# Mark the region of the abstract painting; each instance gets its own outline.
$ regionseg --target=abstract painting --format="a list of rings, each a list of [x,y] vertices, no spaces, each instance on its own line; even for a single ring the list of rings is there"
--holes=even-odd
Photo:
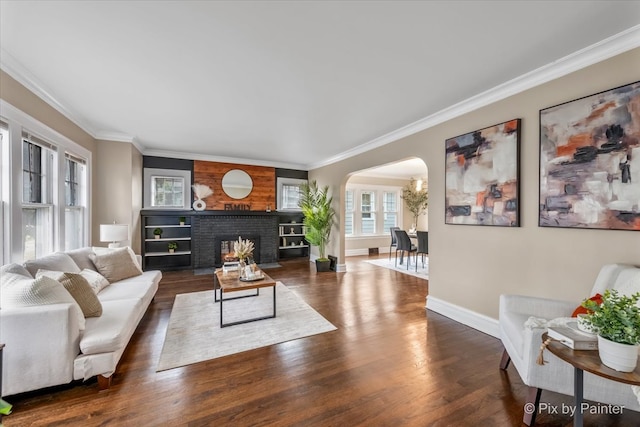
[[[511,227],[519,227],[519,166],[520,118],[452,138],[446,140],[446,164],[445,187],[446,205],[445,224],[487,225]]]
[[[640,231],[640,81],[541,110],[540,115],[540,193],[539,226],[552,227],[627,230]]]

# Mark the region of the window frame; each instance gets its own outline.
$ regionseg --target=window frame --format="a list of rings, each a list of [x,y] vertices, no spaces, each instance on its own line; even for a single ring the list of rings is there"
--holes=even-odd
[[[193,192],[191,188],[192,183],[192,175],[190,170],[178,169],[167,169],[143,167],[143,209],[164,210],[191,210],[192,206],[192,196]],[[157,177],[159,176],[169,178],[182,178],[184,183],[183,201],[182,206],[165,207],[163,206],[154,206],[152,202],[152,177]]]
[[[70,153],[75,157],[85,161],[85,187],[82,191],[83,214],[82,245],[88,246],[91,238],[89,193],[91,185],[92,152],[5,101],[0,99],[1,120],[8,125],[8,144],[2,144],[2,163],[0,185],[0,191],[2,198],[2,224],[3,242],[2,263],[23,262],[23,208],[51,209],[51,218],[50,227],[47,231],[50,243],[45,252],[63,251],[65,247],[65,157],[64,153]],[[33,143],[53,149],[55,153],[51,162],[49,181],[47,189],[47,203],[23,203],[23,181],[22,164],[23,142],[25,138]]]
[[[345,234],[345,238],[350,239],[386,237],[389,235],[389,230],[383,230],[384,226],[384,216],[387,212],[384,208],[384,193],[395,193],[396,197],[396,206],[397,226],[403,228],[403,205],[401,202],[402,186],[380,185],[352,184],[347,184],[345,191],[345,200],[347,191],[352,191],[354,200],[353,221],[353,234]],[[372,216],[375,222],[375,229],[374,233],[363,233],[361,224],[362,218],[362,194],[366,192],[374,193],[374,205],[371,211]],[[350,214],[346,209],[346,202],[344,215]]]
[[[288,185],[293,186],[297,186],[299,187],[308,183],[307,179],[290,178],[282,177],[277,177],[276,181],[277,197],[277,202],[276,207],[277,211],[288,212],[300,212],[301,210],[297,205],[295,208],[284,206],[284,202],[283,198],[284,194],[283,187]]]

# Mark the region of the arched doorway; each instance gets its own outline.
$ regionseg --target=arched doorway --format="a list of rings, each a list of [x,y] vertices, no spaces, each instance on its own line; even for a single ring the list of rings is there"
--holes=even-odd
[[[391,240],[389,227],[396,226],[408,231],[414,222],[413,216],[405,204],[401,196],[403,187],[407,186],[413,179],[413,185],[417,185],[428,191],[428,170],[424,161],[419,158],[409,158],[404,160],[378,166],[350,174],[345,185],[344,204],[344,225],[342,229],[345,245],[345,257],[379,253],[381,255],[389,253]],[[417,230],[428,231],[428,208],[424,213],[418,216],[415,226]]]

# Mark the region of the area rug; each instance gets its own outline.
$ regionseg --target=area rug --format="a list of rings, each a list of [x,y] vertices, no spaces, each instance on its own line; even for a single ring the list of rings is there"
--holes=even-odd
[[[423,269],[421,257],[418,257],[418,267],[416,273],[416,268],[414,263],[414,259],[412,257],[411,263],[408,270],[406,264],[399,264],[395,267],[395,259],[393,256],[390,260],[383,258],[369,260],[365,260],[366,262],[382,267],[389,269],[394,270],[401,273],[411,275],[420,278],[425,279],[429,279],[429,270],[428,257],[425,256],[425,263]]]
[[[176,295],[168,325],[165,340],[156,371],[161,371],[271,345],[331,331],[338,329],[292,291],[278,281],[276,286],[277,310],[275,318],[220,328],[220,303],[214,303],[214,290]],[[273,294],[272,288],[262,288],[258,297],[250,297],[224,302],[224,323],[272,314]],[[239,292],[234,292],[232,296],[243,295]],[[256,293],[252,290],[246,293]]]

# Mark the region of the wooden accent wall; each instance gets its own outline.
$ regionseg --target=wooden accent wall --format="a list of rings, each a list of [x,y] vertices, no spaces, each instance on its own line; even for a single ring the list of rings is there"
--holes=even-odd
[[[254,166],[238,164],[203,161],[194,160],[194,183],[208,185],[215,193],[204,200],[206,204],[206,210],[241,210],[266,211],[268,204],[274,212],[276,208],[276,196],[275,192],[276,180],[275,168],[271,167]],[[227,196],[224,192],[221,185],[222,179],[226,172],[233,169],[239,169],[248,173],[253,182],[253,188],[250,194],[243,199],[234,199]]]

